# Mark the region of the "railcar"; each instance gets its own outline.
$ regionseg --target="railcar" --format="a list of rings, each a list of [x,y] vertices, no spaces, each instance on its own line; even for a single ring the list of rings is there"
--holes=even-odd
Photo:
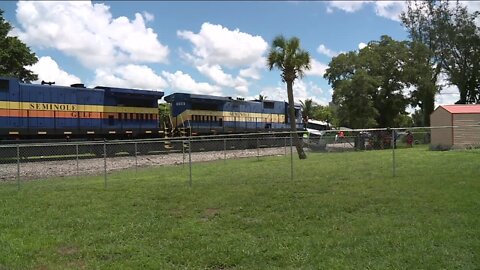
[[[172,116],[171,124],[174,129],[181,132],[190,133],[189,135],[195,135],[237,133],[263,132],[274,131],[286,131],[290,130],[289,114],[288,113],[289,106],[287,102],[268,100],[252,100],[248,101],[242,100],[237,100],[227,97],[181,93],[175,93],[164,97],[165,101],[171,104]],[[302,119],[301,108],[299,105],[294,105],[297,129],[302,130],[304,126]]]
[[[0,77],[0,140],[21,139],[85,138],[90,139],[100,138],[111,139],[157,137],[162,133],[158,126],[158,100],[162,98],[164,93],[160,91],[143,90],[97,86],[93,88],[87,88],[81,84],[76,84],[69,86],[57,86],[49,84],[27,84],[12,78]]]

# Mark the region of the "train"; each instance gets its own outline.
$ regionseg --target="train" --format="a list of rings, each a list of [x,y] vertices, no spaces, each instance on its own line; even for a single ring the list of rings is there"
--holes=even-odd
[[[159,133],[158,120],[158,104],[157,100],[163,97],[164,92],[98,86],[94,88],[88,88],[81,84],[75,84],[68,87],[64,86],[56,86],[51,83],[39,84],[22,83],[16,79],[1,77],[0,82],[0,139],[43,139],[66,138],[100,138],[149,137]]]
[[[175,93],[164,97],[164,92],[160,91],[100,86],[89,88],[82,84],[75,84],[68,86],[59,86],[50,81],[39,84],[24,83],[14,78],[0,77],[0,141],[13,140],[82,139],[88,140],[105,139],[133,139],[172,136],[184,136],[233,133],[244,133],[291,130],[288,114],[288,103],[283,101],[263,100],[240,100],[227,97],[181,93]],[[158,106],[162,98],[171,105],[171,114],[167,123],[161,123]],[[297,128],[303,130],[302,113],[300,105],[294,105]]]
[[[273,131],[286,131],[291,129],[289,120],[288,107],[288,103],[283,101],[263,100],[240,100],[227,97],[181,93],[175,93],[164,97],[165,101],[171,104],[171,125],[175,134],[191,133],[188,135],[198,135],[217,134],[240,133],[266,132]],[[295,104],[295,116],[297,125],[297,129],[303,129],[301,107]]]

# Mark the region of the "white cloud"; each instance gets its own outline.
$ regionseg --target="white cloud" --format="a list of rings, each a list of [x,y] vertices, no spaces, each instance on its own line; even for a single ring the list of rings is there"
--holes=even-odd
[[[156,33],[150,28],[146,27],[144,18],[140,13],[136,13],[134,19],[130,20],[126,17],[113,18],[108,6],[100,3],[93,4],[89,1],[18,1],[16,15],[21,27],[15,29],[15,33],[25,42],[31,46],[56,49],[79,60],[85,66],[91,68],[114,66],[118,64],[166,62],[169,51],[168,47],[160,43]],[[144,12],[147,21],[154,18]]]
[[[316,103],[322,105],[328,105],[328,103],[331,99],[331,96],[325,97],[325,91],[320,87],[314,83],[310,81],[307,84],[303,81],[298,81],[294,86],[294,93],[296,96],[295,98],[296,102],[303,101],[307,99],[311,99]]]
[[[153,21],[155,17],[154,16],[154,15],[146,11],[145,11],[142,13],[145,18],[146,21],[149,22]]]
[[[251,64],[248,68],[242,69],[240,70],[239,75],[243,77],[257,80],[261,79],[260,72],[266,69],[266,58],[264,57],[260,57],[255,63]]]
[[[317,52],[321,54],[325,55],[329,57],[333,57],[338,55],[339,53],[330,49],[327,48],[324,44],[320,44],[318,48],[317,47]]]
[[[208,83],[202,82],[197,82],[188,74],[186,74],[181,71],[177,71],[174,73],[163,71],[162,74],[166,79],[169,83],[170,87],[177,91],[199,94],[218,95],[222,95],[221,89],[219,86],[215,86]]]
[[[232,75],[225,73],[220,65],[214,65],[210,66],[206,65],[198,66],[197,65],[197,69],[203,74],[220,86],[233,88],[241,94],[246,95],[248,92],[248,81],[243,78],[238,76],[234,79]]]
[[[331,96],[325,96],[325,91],[320,87],[311,81],[307,83],[299,80],[295,82],[293,89],[294,91],[294,95],[295,103],[300,103],[300,100],[312,99],[316,103],[322,105],[328,105],[329,101],[331,100]],[[260,93],[262,95],[267,96],[269,100],[287,101],[288,103],[288,98],[286,88],[286,84],[280,84],[275,87],[268,87],[263,89]]]
[[[327,68],[328,68],[328,65],[322,63],[312,58],[311,61],[311,69],[306,71],[305,72],[306,75],[323,77]]]
[[[150,90],[160,90],[168,86],[167,82],[162,77],[158,75],[149,67],[141,65],[134,65],[130,64],[113,68],[112,69],[106,68],[102,69],[100,68],[95,71],[96,76],[93,85],[99,85],[117,87],[121,87],[136,88]]]
[[[358,45],[358,47],[360,50],[366,47],[368,45],[366,43],[362,42],[361,41]]]
[[[402,11],[406,11],[407,6],[405,2],[403,1],[376,1],[375,4],[375,11],[378,16],[400,22],[400,17],[399,17]]]
[[[470,12],[479,11],[480,11],[480,2],[476,1],[460,1],[461,4],[465,5]]]
[[[44,57],[40,57],[37,63],[31,66],[27,66],[26,68],[32,71],[38,75],[38,81],[35,83],[39,83],[42,81],[53,82],[57,85],[65,85],[67,86],[76,83],[80,83],[81,81],[77,76],[70,74],[63,70],[59,67],[55,60],[48,56]]]
[[[189,41],[193,44],[193,56],[204,64],[214,65],[217,64],[232,68],[237,67],[243,67],[255,64],[268,48],[268,43],[260,36],[255,36],[242,32],[238,28],[232,31],[220,25],[215,25],[207,22],[202,24],[200,32],[196,34],[190,31],[177,31],[178,36]]]
[[[327,3],[327,12],[330,13],[334,12],[335,9],[341,10],[348,13],[353,13],[358,11],[365,6],[372,6],[377,16],[384,17],[391,20],[400,21],[399,15],[402,11],[406,9],[406,4],[402,1],[332,1]]]
[[[261,90],[259,94],[267,97],[268,100],[284,101],[288,102],[288,98],[286,92],[286,85],[282,85],[284,84],[273,87],[266,87]]]
[[[352,13],[357,11],[359,10],[366,4],[371,1],[330,1],[328,2],[327,3],[327,12],[331,13],[332,11],[333,13],[333,9],[338,9],[344,11],[348,13]]]
[[[265,67],[265,59],[263,56],[269,46],[261,36],[253,36],[247,33],[241,32],[239,29],[231,30],[220,25],[215,25],[207,22],[202,24],[200,32],[196,34],[190,31],[177,31],[178,36],[191,42],[193,46],[192,52],[179,51],[182,57],[193,64],[200,73],[204,75],[216,84],[220,86],[233,88],[241,95],[247,96],[249,83],[245,78],[256,79],[260,79],[260,70]],[[232,69],[240,69],[237,76],[225,72],[225,68]]]

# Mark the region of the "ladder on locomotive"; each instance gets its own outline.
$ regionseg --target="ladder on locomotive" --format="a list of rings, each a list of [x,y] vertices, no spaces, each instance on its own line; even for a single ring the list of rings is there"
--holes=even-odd
[[[168,116],[170,127],[169,129],[166,124],[164,125],[165,135],[164,140],[165,138],[164,144],[164,148],[167,149],[172,149],[173,147],[170,140],[170,137],[174,137],[173,130],[173,122],[171,117],[170,115]]]
[[[191,137],[191,124],[190,120],[186,120],[188,121],[188,128],[185,127],[185,122],[182,116],[180,115],[181,120],[182,124],[182,126],[179,130],[180,132],[180,136],[183,137],[187,137],[185,136],[187,133],[188,137]],[[189,142],[185,141],[182,142],[183,151],[185,151],[189,150]]]
[[[185,137],[185,135],[188,135],[190,137],[192,136],[191,129],[191,124],[190,120],[187,120],[188,124],[188,125],[187,129],[185,126],[185,122],[182,116],[180,114],[182,125],[182,126],[179,130],[181,137]]]
[[[181,137],[186,137],[186,135],[191,136],[191,124],[189,119],[188,121],[188,128],[185,127],[185,122],[183,121],[183,117],[180,115],[182,126],[178,128],[179,132]],[[172,149],[173,147],[170,140],[168,136],[166,136],[165,139],[166,139],[164,143],[165,145],[165,149]],[[171,137],[175,137],[174,131],[175,129],[173,125],[173,122],[171,117],[169,115],[169,119],[171,128]],[[184,149],[188,149],[188,143],[187,145],[184,141],[182,144],[182,146]]]

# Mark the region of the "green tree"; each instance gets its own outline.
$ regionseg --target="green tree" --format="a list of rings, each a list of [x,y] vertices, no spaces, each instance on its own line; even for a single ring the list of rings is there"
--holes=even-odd
[[[364,48],[357,52],[353,51],[339,55],[333,58],[324,76],[332,86],[334,91],[333,102],[336,106],[335,114],[338,119],[338,124],[355,128],[379,127],[394,127],[400,124],[409,101],[404,95],[403,91],[407,85],[404,71],[409,56],[407,43],[396,41],[388,36],[382,36],[379,41],[372,41]]]
[[[412,119],[412,126],[420,127],[424,126],[423,121],[423,113],[419,110],[415,110],[411,117]]]
[[[298,155],[300,159],[305,159],[306,155],[303,149],[302,143],[299,139],[297,132],[294,107],[293,85],[295,80],[298,78],[303,78],[305,70],[309,70],[311,68],[310,61],[310,57],[309,53],[300,47],[300,41],[296,36],[289,39],[287,39],[281,35],[274,38],[267,59],[267,64],[270,70],[276,68],[280,70],[282,81],[287,84],[287,89],[289,108],[289,118],[293,134]]]
[[[25,82],[33,81],[38,79],[38,76],[24,67],[35,64],[38,60],[35,54],[31,52],[29,47],[28,47],[16,37],[7,36],[12,28],[9,22],[6,21],[3,16],[4,11],[0,9],[0,76],[13,77]]]
[[[409,42],[410,52],[410,56],[405,69],[407,83],[415,87],[410,96],[411,105],[415,108],[419,107],[418,116],[421,121],[418,126],[430,126],[430,115],[434,109],[435,95],[440,92],[440,87],[437,83],[437,79],[439,74],[438,66],[435,66],[432,62],[432,54],[429,48],[422,43],[415,41]]]
[[[421,126],[430,126],[430,115],[434,109],[434,105],[435,95],[440,92],[441,88],[437,83],[441,71],[440,50],[439,44],[436,40],[434,28],[430,26],[436,21],[433,10],[434,2],[430,1],[424,1],[420,2],[408,2],[407,11],[401,14],[402,24],[407,30],[412,41],[410,44],[411,52],[411,58],[409,64],[411,68],[408,75],[410,83],[416,88],[411,95],[411,103],[413,107],[421,107],[417,113],[416,118],[422,120],[416,123]]]
[[[337,110],[337,116],[339,121],[339,125],[354,128],[364,128],[376,126],[379,113],[374,104],[374,100],[372,94],[375,93],[378,86],[378,81],[376,81],[374,77],[368,75],[365,70],[359,70],[352,76],[351,80],[343,80],[337,83],[337,88],[334,89],[333,102],[338,105]]]
[[[480,39],[479,28],[474,24],[479,15],[478,11],[470,14],[464,5],[457,1],[454,6],[450,5],[449,1],[439,1],[429,0],[427,1],[408,1],[408,7],[407,11],[402,13],[401,17],[403,25],[407,28],[411,39],[415,42],[420,42],[424,44],[429,48],[431,56],[430,62],[434,71],[435,79],[442,70],[447,75],[449,83],[458,87],[460,94],[460,100],[456,103],[478,103],[480,100],[480,63]]]
[[[312,119],[313,117],[314,108],[315,104],[312,99],[307,99],[304,101],[300,101],[301,106],[302,110],[302,118],[303,116],[305,123],[308,119]]]
[[[407,42],[403,41],[395,41],[390,37],[385,35],[378,41],[371,41],[365,49],[360,50],[359,55],[360,63],[370,76],[374,77],[379,84],[377,90],[372,93],[373,103],[374,108],[379,112],[376,118],[378,126],[383,127],[391,127],[398,126],[402,114],[405,114],[405,110],[409,102],[405,96],[403,91],[407,85],[404,71],[408,57],[408,50]]]
[[[312,118],[317,120],[324,121],[330,124],[336,124],[336,122],[334,118],[334,114],[332,109],[330,106],[314,105],[313,110]]]
[[[263,101],[267,99],[269,97],[259,94],[258,100],[261,101]]]

